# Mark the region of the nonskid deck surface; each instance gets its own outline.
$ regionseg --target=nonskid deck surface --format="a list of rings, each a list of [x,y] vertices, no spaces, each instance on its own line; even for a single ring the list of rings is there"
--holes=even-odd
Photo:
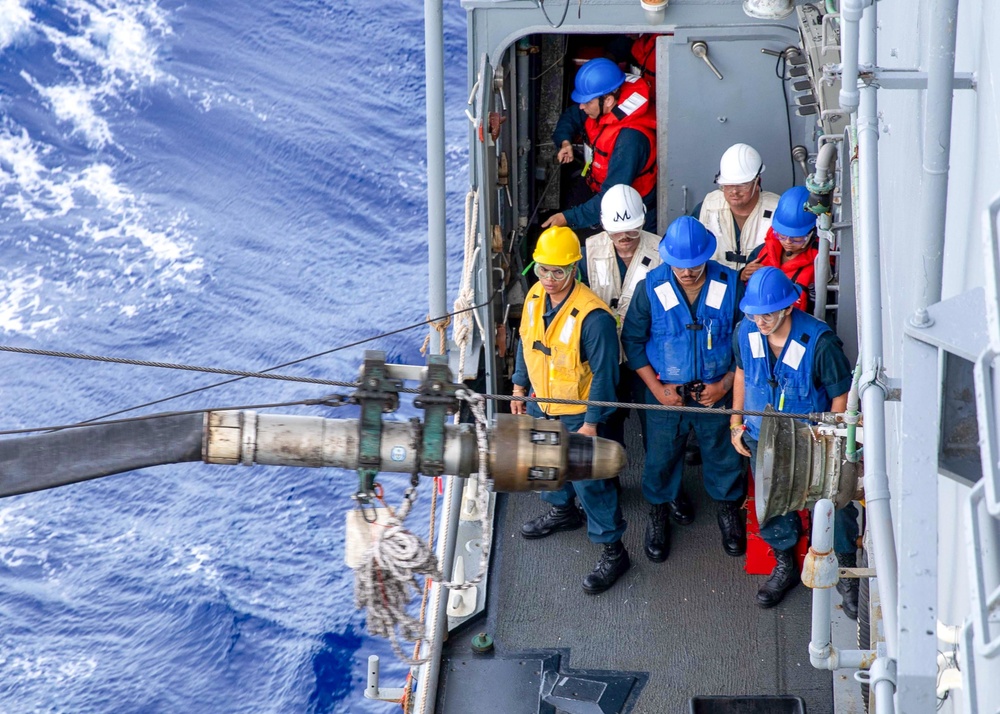
[[[696,504],[696,521],[690,526],[672,526],[673,542],[667,562],[651,563],[643,553],[643,538],[648,508],[641,495],[642,450],[635,417],[629,420],[629,466],[623,474],[622,504],[629,525],[624,538],[632,560],[632,568],[611,590],[596,596],[584,594],[580,583],[598,559],[599,547],[590,543],[583,528],[530,542],[519,536],[520,524],[544,511],[547,506],[534,494],[509,495],[496,524],[496,550],[490,590],[492,600],[486,622],[473,627],[488,630],[495,640],[497,656],[548,649],[568,651],[561,666],[579,670],[612,670],[649,673],[633,713],[687,712],[690,697],[710,695],[794,695],[804,698],[809,714],[833,714],[833,677],[810,666],[807,649],[810,632],[810,590],[800,585],[775,609],[764,611],[753,603],[762,576],[745,574],[743,558],[731,558],[723,552],[714,507],[700,483],[700,467],[687,467],[684,486]],[[464,657],[459,644],[463,637],[455,637],[453,653]]]

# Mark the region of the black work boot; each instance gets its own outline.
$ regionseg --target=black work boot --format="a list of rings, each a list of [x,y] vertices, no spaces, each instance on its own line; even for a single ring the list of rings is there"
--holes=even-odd
[[[665,504],[669,509],[671,518],[679,525],[688,525],[692,523],[694,519],[694,512],[693,505],[685,492],[681,490],[676,499]]]
[[[552,506],[548,512],[523,524],[521,528],[521,533],[524,538],[531,539],[543,538],[557,531],[564,531],[577,529],[583,525],[584,520],[575,504],[571,503],[564,506]]]
[[[853,620],[857,620],[858,612],[859,579],[853,578],[841,578],[838,582],[836,586],[837,591],[842,595],[842,607],[846,616]],[[857,564],[856,553],[836,553],[839,568],[856,568]]]
[[[774,551],[777,562],[769,578],[759,588],[756,598],[757,605],[765,609],[773,607],[780,603],[787,592],[793,588],[799,581],[799,574],[794,549]]]
[[[667,559],[670,549],[670,537],[669,506],[665,503],[653,505],[650,510],[649,517],[645,533],[645,553],[648,559],[654,562],[663,562]]]
[[[583,579],[583,590],[590,594],[598,594],[607,590],[630,568],[631,563],[627,551],[621,541],[604,544],[601,555],[593,571]]]
[[[722,536],[722,543],[725,552],[734,558],[745,554],[747,546],[746,527],[746,522],[743,511],[738,502],[724,501],[718,503],[717,518]]]

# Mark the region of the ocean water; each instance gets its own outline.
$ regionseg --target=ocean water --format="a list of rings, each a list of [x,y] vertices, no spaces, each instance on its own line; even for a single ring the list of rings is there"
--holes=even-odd
[[[427,313],[423,26],[421,2],[383,6],[358,0],[198,0],[0,0],[0,344],[249,370],[262,369],[420,321]],[[357,475],[341,471],[190,464],[156,468],[0,501],[0,712],[385,712],[399,708],[363,700],[367,655],[381,654],[384,686],[400,686],[405,672],[386,643],[369,639],[353,602],[353,574],[343,564],[343,521]],[[0,353],[0,430],[74,423],[221,381],[213,375]],[[448,0],[445,19],[450,297],[458,286],[464,193],[467,189],[465,15],[455,0]],[[247,379],[129,414],[310,399],[335,390],[303,384]],[[284,373],[353,380],[365,348],[384,349],[392,361],[420,363],[421,328],[284,369]],[[424,483],[413,528],[424,530],[431,486]],[[298,407],[281,412],[353,417],[352,411]],[[399,497],[403,483],[384,478],[390,501]]]

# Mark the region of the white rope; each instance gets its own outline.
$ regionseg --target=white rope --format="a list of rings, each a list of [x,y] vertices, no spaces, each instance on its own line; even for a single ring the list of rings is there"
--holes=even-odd
[[[459,351],[458,380],[462,379],[465,372],[465,365],[468,348],[473,336],[473,312],[468,310],[474,303],[475,296],[472,284],[475,266],[479,203],[478,191],[469,191],[466,197],[465,210],[465,226],[462,280],[459,292],[454,304],[456,310],[466,310],[455,317],[453,328],[453,338]]]
[[[464,582],[446,582],[438,561],[429,544],[403,526],[415,500],[416,488],[412,487],[406,490],[403,502],[398,509],[392,512],[383,529],[379,527],[362,564],[355,572],[355,599],[357,608],[367,610],[367,630],[371,636],[389,639],[397,656],[410,665],[421,665],[426,659],[411,659],[400,649],[399,638],[414,642],[425,637],[424,627],[420,620],[406,613],[411,598],[410,587],[418,594],[423,591],[415,576],[422,575],[440,583],[441,587],[453,590],[464,590],[477,585],[485,577],[489,562],[490,538],[483,536],[479,572],[475,578]],[[488,475],[489,451],[485,399],[480,395],[465,389],[455,392],[458,398],[468,403],[475,418],[479,459],[477,507],[485,517],[489,505],[489,486]]]
[[[483,396],[469,390],[461,389],[456,391],[456,397],[468,403],[470,410],[474,416],[479,456],[479,469],[476,477],[478,486],[476,499],[477,509],[481,516],[484,532],[481,540],[481,551],[479,572],[475,577],[463,583],[447,582],[441,585],[452,590],[464,590],[479,584],[486,575],[489,561],[491,540],[485,531],[491,488],[488,472],[489,455],[488,424],[485,409],[485,400]]]
[[[402,506],[391,514],[384,527],[378,529],[362,564],[355,572],[355,599],[357,608],[367,610],[367,630],[371,636],[389,639],[395,652],[400,659],[412,665],[422,664],[425,660],[412,660],[403,653],[399,643],[400,637],[411,642],[421,639],[424,634],[422,622],[407,613],[407,608],[412,596],[409,592],[410,588],[419,593],[421,588],[415,576],[421,574],[437,580],[441,579],[437,559],[426,542],[402,526],[415,500],[415,487],[407,490]]]

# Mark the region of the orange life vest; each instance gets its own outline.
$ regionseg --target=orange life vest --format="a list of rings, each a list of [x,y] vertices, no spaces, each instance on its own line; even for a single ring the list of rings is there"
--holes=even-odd
[[[635,75],[627,75],[620,93],[617,106],[609,113],[601,116],[597,119],[587,118],[584,126],[586,142],[593,148],[593,158],[586,180],[593,193],[599,193],[608,173],[608,165],[620,130],[627,128],[639,130],[649,140],[650,152],[647,162],[631,184],[642,197],[646,197],[655,187],[657,179],[656,122],[651,100],[649,86],[645,80]]]

